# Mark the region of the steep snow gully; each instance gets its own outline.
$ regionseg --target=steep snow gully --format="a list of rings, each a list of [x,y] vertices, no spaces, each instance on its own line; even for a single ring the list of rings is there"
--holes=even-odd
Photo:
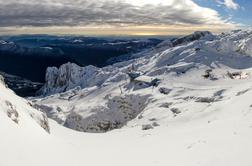
[[[2,125],[0,125],[0,154],[3,158],[0,162],[0,166],[27,165],[90,165],[137,165],[160,166],[168,165],[181,166],[222,166],[226,165],[233,166],[251,166],[252,140],[252,103],[250,99],[252,95],[252,53],[251,48],[252,40],[252,30],[237,30],[229,33],[214,35],[209,32],[196,32],[190,35],[174,40],[165,41],[149,51],[131,55],[124,61],[101,68],[92,66],[80,67],[76,64],[68,63],[58,68],[52,67],[47,69],[46,78],[46,83],[38,92],[40,96],[31,98],[26,100],[16,96],[11,90],[7,89],[1,78],[0,109],[0,117]]]

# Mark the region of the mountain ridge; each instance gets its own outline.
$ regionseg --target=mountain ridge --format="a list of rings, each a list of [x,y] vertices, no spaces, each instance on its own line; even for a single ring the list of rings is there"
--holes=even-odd
[[[247,54],[243,54],[248,48],[243,45],[252,32],[250,31],[234,31],[229,34],[213,36],[210,32],[196,32],[191,35],[179,38],[177,44],[173,46],[169,44],[157,47],[148,52],[144,51],[136,54],[136,58],[134,58],[101,68],[93,67],[95,66],[80,67],[74,64],[70,63],[63,65],[59,68],[48,68],[47,75],[47,82],[41,90],[42,99],[35,99],[35,103],[39,107],[47,108],[43,111],[61,124],[76,130],[94,132],[107,131],[103,129],[104,125],[108,131],[114,128],[115,123],[118,127],[125,123],[120,116],[114,116],[112,112],[122,111],[125,119],[128,119],[128,112],[139,112],[128,120],[132,120],[140,116],[145,109],[137,109],[127,105],[139,102],[139,107],[148,107],[162,92],[167,93],[173,89],[180,89],[173,85],[170,87],[166,85],[170,82],[176,84],[175,80],[184,80],[181,82],[188,82],[188,84],[198,84],[187,76],[193,73],[197,76],[196,79],[207,84],[214,84],[239,77],[246,79],[250,79],[250,69],[252,66],[252,57]],[[203,98],[196,96],[191,99],[200,100],[215,101],[215,97]],[[134,74],[138,76],[144,76],[144,78],[130,78]],[[129,95],[131,99],[138,96],[135,100],[128,102]],[[115,102],[115,106],[111,108],[111,102]],[[69,119],[79,119],[79,122]],[[154,87],[154,81],[158,82]],[[125,107],[130,110],[124,110]],[[144,98],[149,95],[148,99]],[[103,126],[102,128],[97,126]]]
[[[186,165],[191,166],[200,165],[211,166],[236,165],[250,166],[252,162],[250,156],[252,147],[251,140],[252,136],[251,132],[252,104],[250,99],[252,95],[252,57],[249,50],[250,40],[252,32],[243,30],[217,35],[213,39],[203,38],[172,47],[169,43],[135,54],[132,58],[101,68],[92,66],[82,67],[72,63],[65,64],[59,68],[53,67],[48,69],[47,82],[42,89],[43,95],[25,100],[17,96],[0,83],[0,117],[1,149],[0,153],[2,157],[0,165],[8,166],[19,165],[37,166],[52,165],[73,165],[80,166],[84,164],[93,165],[120,165],[124,166],[133,165],[163,166],[168,164],[176,166]],[[30,115],[30,109],[40,116],[46,114],[50,123],[50,135]],[[17,120],[21,123],[16,124],[15,113],[8,116],[5,111],[14,107],[24,118]],[[10,100],[11,104],[3,101]]]

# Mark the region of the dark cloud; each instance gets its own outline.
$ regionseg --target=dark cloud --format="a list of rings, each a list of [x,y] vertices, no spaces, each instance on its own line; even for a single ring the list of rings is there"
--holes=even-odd
[[[0,0],[0,27],[17,26],[78,26],[107,24],[118,25],[127,25],[131,24],[135,25],[158,24],[174,25],[179,24],[225,24],[216,11],[206,8],[202,8],[190,0],[170,0],[172,4],[153,5],[155,4],[136,5],[123,0],[72,0],[74,1],[66,0],[17,0]]]

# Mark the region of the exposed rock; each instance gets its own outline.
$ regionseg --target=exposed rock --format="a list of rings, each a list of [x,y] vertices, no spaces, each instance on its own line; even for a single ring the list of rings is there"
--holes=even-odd
[[[44,114],[42,114],[42,118],[40,120],[40,126],[44,129],[49,133],[50,133],[50,129],[48,119],[46,115]]]
[[[211,32],[207,31],[196,31],[198,32],[194,32],[193,34],[183,37],[173,40],[172,43],[173,47],[177,46],[178,45],[183,44],[187,42],[191,42],[197,40],[198,40],[205,37],[205,38],[207,37],[211,39],[212,38],[214,38],[214,36]]]
[[[60,107],[56,107],[56,109],[53,108],[45,105],[39,104],[33,104],[33,107],[38,110],[46,114],[47,116],[48,117],[54,119],[56,121],[60,124],[64,124],[65,120],[64,113],[63,113],[61,108]]]
[[[232,79],[247,79],[249,77],[249,73],[244,72],[240,71],[236,72],[229,72],[228,70],[227,75],[228,76]]]
[[[156,121],[158,119],[154,118],[150,118],[152,119],[149,119],[149,121]]]
[[[217,101],[215,97],[198,97],[195,101],[195,102],[208,103],[213,103],[213,102]]]
[[[108,100],[107,105],[106,107],[102,106],[98,106],[95,108],[90,108],[92,113],[92,114],[88,116],[84,116],[74,110],[71,111],[69,115],[67,115],[64,125],[66,127],[80,131],[87,132],[92,132],[97,133],[110,131],[111,130],[120,128],[127,124],[127,122],[137,117],[143,110],[146,106],[149,96],[131,95],[127,95],[125,96],[116,96]]]
[[[7,87],[5,83],[4,78],[1,74],[0,76],[0,84],[2,84],[6,87]]]
[[[6,113],[7,117],[18,125],[21,125],[25,123],[23,122],[27,120],[31,117],[33,122],[34,120],[34,124],[40,125],[43,129],[49,133],[50,131],[48,120],[45,114],[32,107],[33,105],[32,103],[25,100],[26,99],[21,98],[14,93],[3,85],[4,84],[0,84],[1,93],[0,94],[0,111]]]
[[[160,89],[159,87],[159,92],[163,94],[168,95],[172,90],[173,89],[164,88],[166,87],[161,87]]]
[[[157,122],[153,122],[152,125],[153,127],[157,127],[160,126]]]
[[[8,108],[6,114],[7,112],[7,116],[13,121],[18,124],[19,120],[19,115],[15,107],[11,102],[7,101],[5,101],[6,104]]]
[[[167,102],[169,103],[164,103],[160,105],[160,107],[167,108],[168,108],[172,105],[174,104],[171,102]]]
[[[92,66],[81,67],[73,63],[68,63],[63,65],[58,68],[54,67],[50,67],[47,69],[45,81],[46,79],[46,81],[45,85],[39,90],[38,94],[43,95],[47,95],[57,93],[66,92],[66,91],[74,88],[79,86],[81,88],[96,86],[100,86],[104,83],[108,84],[108,82],[119,81],[126,78],[127,77],[126,73],[124,74],[121,73],[116,70],[110,70],[108,67],[106,70]]]
[[[239,96],[244,94],[251,90],[252,89],[248,89],[241,91],[236,94],[236,96]]]
[[[172,113],[174,113],[176,115],[181,113],[181,111],[177,108],[171,108]]]
[[[142,130],[148,130],[153,129],[153,126],[150,124],[145,124],[147,125],[142,125]]]

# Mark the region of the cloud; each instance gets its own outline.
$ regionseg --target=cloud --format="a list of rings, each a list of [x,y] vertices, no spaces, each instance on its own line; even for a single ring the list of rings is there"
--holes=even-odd
[[[83,0],[76,0],[72,1],[66,0],[8,0],[0,0],[0,27],[27,26],[43,27],[54,26],[95,26],[99,25],[122,26],[160,25],[227,25],[231,25],[226,20],[222,19],[218,12],[212,9],[199,6],[191,0],[171,0],[167,1],[159,0]],[[225,0],[225,4],[232,8],[238,8],[231,0]]]
[[[233,0],[225,0],[223,1],[217,0],[218,3],[223,5],[227,7],[229,9],[237,10],[241,7],[240,6],[237,2],[236,4]]]

